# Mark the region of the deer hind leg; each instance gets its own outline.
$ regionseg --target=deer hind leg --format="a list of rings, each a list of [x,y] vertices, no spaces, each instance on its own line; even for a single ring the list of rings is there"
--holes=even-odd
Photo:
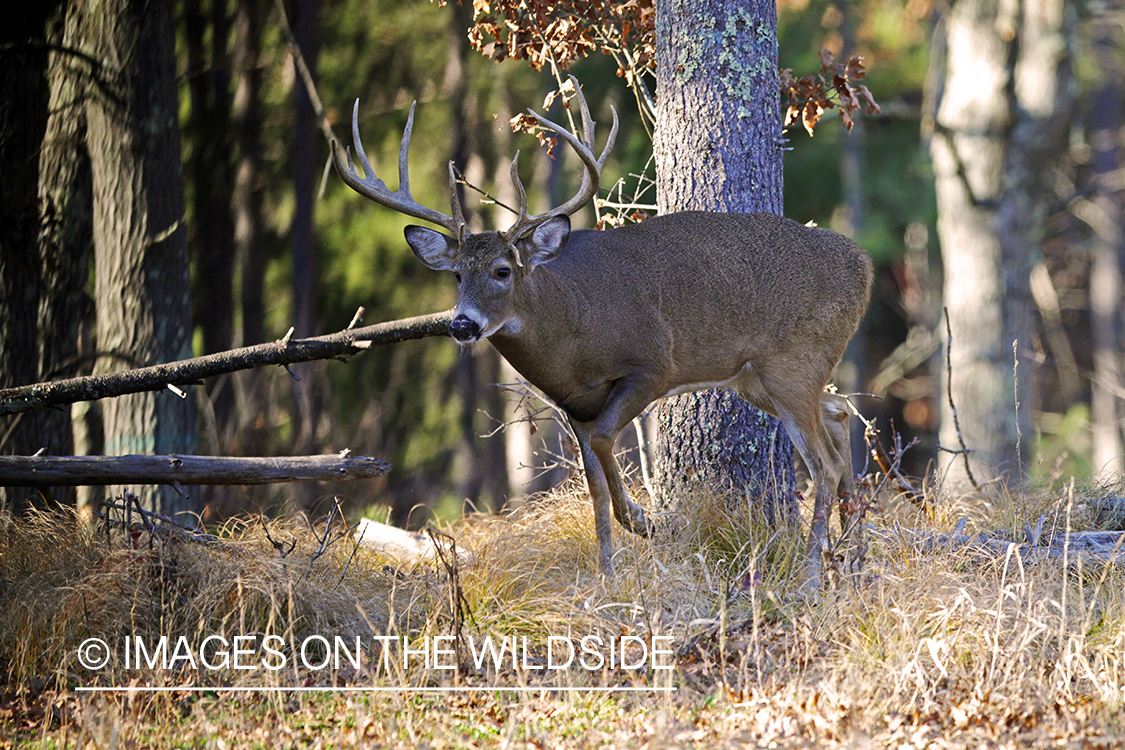
[[[828,439],[826,443],[828,464],[841,466],[840,480],[834,491],[837,496],[854,494],[855,488],[855,480],[851,455],[850,430],[850,418],[846,398],[833,393],[825,392],[821,394],[821,421]],[[798,488],[803,487],[806,480],[811,481],[811,475],[799,450],[796,455],[796,463]]]
[[[828,530],[827,523],[831,508],[842,483],[846,483],[844,463],[837,442],[826,428],[823,419],[825,403],[821,398],[822,390],[817,384],[802,387],[800,383],[771,381],[768,376],[762,376],[760,393],[753,394],[760,398],[765,395],[766,409],[779,418],[793,441],[801,460],[807,469],[813,485],[814,505],[809,537],[807,585],[811,585],[818,581],[824,565],[824,557],[828,550]]]
[[[855,477],[851,454],[849,405],[844,397],[834,393],[824,392],[821,396],[821,417],[828,439],[829,459],[841,468],[840,480],[835,490],[836,497],[849,497],[855,494]],[[839,510],[839,519],[842,532],[846,532],[850,523],[842,503]]]
[[[855,478],[851,455],[850,426],[850,414],[847,399],[835,393],[823,392],[821,396],[821,413],[822,423],[829,439],[828,446],[831,451],[830,458],[841,467],[841,477],[836,494],[853,494],[855,490]]]

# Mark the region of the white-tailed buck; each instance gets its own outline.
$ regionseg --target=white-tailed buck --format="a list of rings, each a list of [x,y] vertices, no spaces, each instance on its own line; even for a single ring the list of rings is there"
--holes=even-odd
[[[838,233],[805,226],[772,214],[674,213],[608,231],[571,230],[569,217],[596,196],[601,168],[617,134],[617,117],[601,156],[595,156],[594,125],[580,89],[576,97],[583,121],[581,137],[532,112],[540,125],[568,142],[586,167],[578,193],[561,207],[532,216],[513,160],[511,173],[519,198],[519,217],[508,231],[468,233],[450,164],[451,217],[420,205],[410,197],[406,157],[414,118],[412,106],[399,151],[399,189],[393,193],[376,176],[360,142],[355,104],[352,127],[354,150],[365,175],[333,144],[335,168],[344,181],[362,195],[404,214],[444,227],[448,235],[413,225],[405,229],[406,240],[425,266],[453,273],[460,291],[449,332],[462,345],[486,338],[516,369],[567,413],[578,439],[593,505],[600,570],[611,574],[613,554],[610,509],[625,528],[647,534],[651,524],[626,491],[612,451],[619,432],[657,398],[697,389],[728,386],[753,405],[781,419],[804,461],[816,488],[810,543],[816,559],[826,539],[826,520],[836,493],[852,486],[847,439],[831,438],[823,419],[840,417],[840,401],[823,391],[866,309],[873,270],[865,251]]]

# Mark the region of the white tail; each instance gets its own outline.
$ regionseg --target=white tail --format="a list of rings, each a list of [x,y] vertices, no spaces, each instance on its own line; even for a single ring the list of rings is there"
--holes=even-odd
[[[730,387],[753,405],[779,418],[792,438],[816,487],[811,544],[816,558],[826,537],[826,519],[836,492],[852,487],[847,429],[828,432],[825,419],[840,421],[839,398],[823,391],[866,309],[873,269],[866,253],[850,240],[829,230],[808,227],[772,214],[675,213],[609,231],[571,230],[569,216],[596,195],[600,171],[614,136],[599,158],[594,158],[593,123],[579,89],[577,97],[584,121],[582,139],[532,113],[543,126],[557,133],[577,151],[587,169],[578,195],[557,209],[531,217],[513,164],[512,172],[521,200],[517,224],[505,232],[465,233],[461,209],[452,190],[453,216],[423,208],[410,199],[405,167],[410,121],[400,151],[400,188],[393,194],[373,174],[353,122],[353,140],[366,176],[361,179],[334,147],[336,169],[353,188],[383,205],[446,228],[452,236],[415,226],[406,228],[406,239],[419,259],[432,269],[453,272],[460,290],[450,334],[462,344],[487,338],[512,366],[565,411],[577,435],[593,504],[600,570],[611,574],[613,551],[610,510],[627,529],[646,534],[652,525],[625,490],[612,450],[618,433],[654,400],[675,393],[711,387]]]

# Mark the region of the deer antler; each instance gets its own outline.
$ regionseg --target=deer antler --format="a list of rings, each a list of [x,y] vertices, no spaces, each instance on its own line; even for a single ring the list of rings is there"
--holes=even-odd
[[[457,194],[453,162],[449,161],[449,186],[452,217],[418,204],[410,195],[408,169],[408,151],[413,125],[415,101],[411,106],[399,153],[399,189],[391,193],[383,181],[377,177],[362,146],[358,124],[359,99],[353,106],[352,133],[354,149],[366,176],[360,177],[353,162],[350,149],[344,149],[347,158],[346,165],[335,140],[331,141],[335,169],[345,183],[367,198],[401,213],[444,227],[460,240],[467,224]]]
[[[613,114],[613,124],[606,144],[600,156],[595,159],[594,126],[587,103],[576,78],[571,75],[569,79],[575,90],[583,126],[583,135],[581,139],[565,128],[545,118],[532,110],[528,110],[541,126],[558,134],[573,148],[586,167],[580,188],[574,197],[560,206],[538,215],[529,215],[525,189],[518,175],[518,151],[513,159],[510,172],[519,200],[519,214],[515,223],[501,235],[510,243],[519,239],[547,219],[559,216],[572,214],[582,208],[596,195],[600,182],[600,171],[615,142],[618,129],[618,117],[615,109],[611,107]]]

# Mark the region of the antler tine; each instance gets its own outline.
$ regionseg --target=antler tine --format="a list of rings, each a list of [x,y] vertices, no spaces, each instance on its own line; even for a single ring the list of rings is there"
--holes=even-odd
[[[616,110],[612,107],[613,123],[607,142],[600,156],[594,154],[594,123],[584,96],[576,79],[571,75],[570,80],[574,86],[581,114],[583,135],[582,139],[567,129],[549,120],[532,110],[528,110],[541,126],[556,133],[572,147],[585,166],[581,185],[575,196],[561,206],[539,215],[528,214],[526,194],[517,172],[518,152],[512,164],[511,176],[519,198],[519,215],[512,227],[504,235],[511,240],[517,239],[530,229],[549,218],[572,214],[584,206],[596,195],[600,182],[600,170],[615,142],[619,124]]]
[[[453,216],[449,216],[421,205],[414,201],[410,194],[408,170],[408,151],[412,132],[415,104],[411,106],[399,151],[399,188],[392,193],[383,181],[377,177],[362,145],[358,124],[359,99],[353,105],[352,138],[356,156],[365,173],[365,177],[360,177],[353,161],[350,150],[345,148],[346,164],[336,140],[332,141],[333,162],[337,172],[344,182],[362,195],[380,204],[406,215],[444,227],[460,239],[465,223],[460,204],[456,197],[455,183],[451,165],[450,172]]]
[[[460,242],[463,238],[463,234],[467,227],[467,223],[464,217],[463,211],[457,189],[457,182],[453,160],[448,161],[450,203],[453,214],[452,218],[457,227],[455,231],[456,239]]]

